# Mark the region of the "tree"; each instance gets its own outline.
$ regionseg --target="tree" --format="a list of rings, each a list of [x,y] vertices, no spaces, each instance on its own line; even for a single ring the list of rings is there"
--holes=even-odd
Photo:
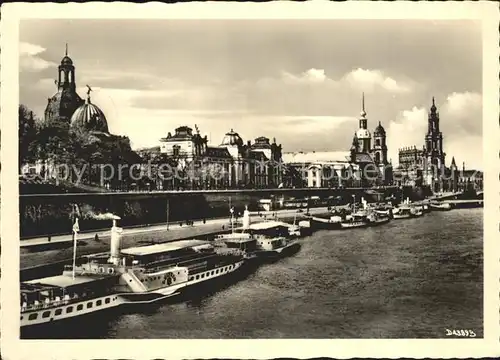
[[[19,125],[18,129],[19,143],[19,149],[18,166],[20,170],[23,165],[34,161],[36,156],[36,146],[34,146],[34,142],[37,134],[36,124],[33,112],[25,106],[21,104],[18,109],[19,117]]]

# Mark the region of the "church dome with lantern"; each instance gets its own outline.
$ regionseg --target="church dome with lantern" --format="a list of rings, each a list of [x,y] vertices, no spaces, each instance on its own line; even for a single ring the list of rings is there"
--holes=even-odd
[[[107,121],[105,116],[102,110],[97,106],[91,102],[90,95],[88,97],[85,103],[75,110],[71,118],[71,127],[75,130],[80,130],[84,131],[91,132],[109,133]]]
[[[386,133],[386,132],[383,126],[382,127],[380,120],[378,125],[375,129],[374,134],[375,136],[380,135],[385,135]]]
[[[73,62],[71,58],[66,54],[62,59],[61,61],[61,65],[65,66],[72,65],[73,65]]]
[[[243,141],[239,134],[231,129],[231,131],[225,134],[225,135],[221,143],[221,146],[241,146],[243,145]]]

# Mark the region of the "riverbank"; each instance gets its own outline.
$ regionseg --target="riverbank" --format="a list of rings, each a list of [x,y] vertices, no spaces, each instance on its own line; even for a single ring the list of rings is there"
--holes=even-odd
[[[121,243],[121,247],[125,248],[149,244],[156,242],[165,242],[191,238],[204,238],[229,230],[229,218],[219,219],[208,220],[204,223],[200,221],[188,226],[184,225],[174,224],[166,225],[137,228],[123,229]],[[40,266],[47,264],[58,262],[71,261],[73,252],[71,235],[67,235],[63,243],[67,244],[67,248],[52,249],[43,251],[39,251],[40,245],[33,247],[31,251],[29,247],[22,248],[20,256],[20,269],[24,270],[28,268]],[[98,233],[98,240],[95,239],[95,233],[87,233],[84,238],[82,233],[79,237],[79,245],[77,251],[77,256],[89,255],[90,254],[109,251],[109,243],[110,239],[109,230],[104,232]],[[295,210],[282,210],[277,212],[261,213],[262,217],[252,212],[250,221],[255,222],[263,221],[265,216],[270,219],[275,214],[279,220],[292,220],[296,215],[298,220],[304,217],[304,213],[299,213]],[[310,214],[319,214],[327,212],[327,208],[314,208],[310,210]],[[141,235],[139,241],[136,235]]]

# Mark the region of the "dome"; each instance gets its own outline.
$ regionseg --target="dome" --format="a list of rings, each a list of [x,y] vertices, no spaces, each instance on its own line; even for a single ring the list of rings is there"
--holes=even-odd
[[[61,65],[73,65],[73,63],[72,59],[68,56],[66,54],[66,57],[65,55],[61,61]]]
[[[231,131],[225,134],[221,144],[223,146],[234,146],[234,145],[238,146],[242,146],[243,145],[243,141],[239,134],[235,132],[234,132],[232,128]]]
[[[356,133],[357,138],[360,139],[366,139],[371,137],[369,130],[365,129],[358,129]]]
[[[386,133],[384,128],[381,124],[381,123],[380,121],[374,132],[375,135],[385,135]]]
[[[108,128],[107,121],[104,114],[100,108],[90,102],[90,99],[87,99],[86,103],[76,109],[71,118],[71,127],[77,129],[88,131],[95,131],[99,132],[108,133]]]

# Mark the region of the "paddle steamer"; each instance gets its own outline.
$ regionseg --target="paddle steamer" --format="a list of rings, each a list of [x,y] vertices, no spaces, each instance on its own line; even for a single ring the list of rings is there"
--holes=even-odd
[[[121,229],[116,226],[115,218],[111,230],[111,241],[110,252],[85,256],[77,262],[75,255],[72,267],[67,265],[61,275],[28,281],[21,284],[21,310],[20,319],[22,328],[46,324],[77,317],[131,303],[149,303],[175,296],[194,286],[208,281],[220,279],[237,272],[242,268],[245,259],[242,253],[238,251],[219,253],[210,242],[199,240],[185,240],[119,250]],[[76,254],[76,230],[74,254]]]

